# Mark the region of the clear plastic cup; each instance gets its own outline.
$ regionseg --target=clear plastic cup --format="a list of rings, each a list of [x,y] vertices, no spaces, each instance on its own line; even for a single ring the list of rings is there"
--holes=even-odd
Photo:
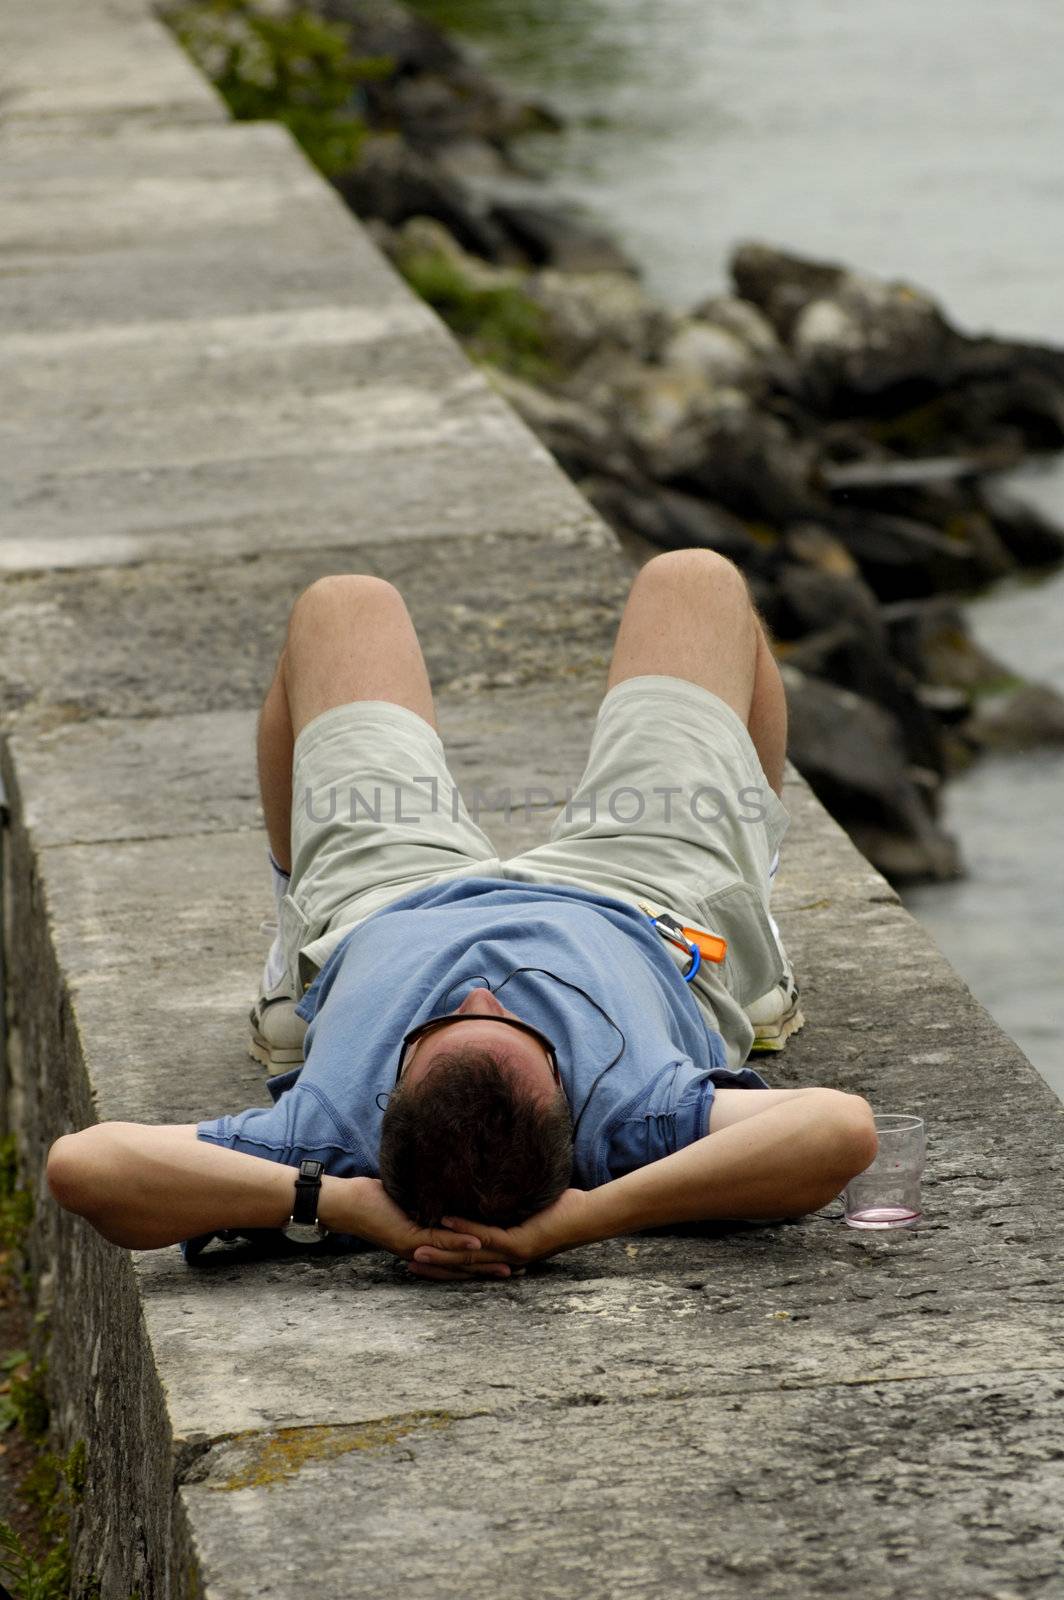
[[[844,1192],[844,1220],[848,1226],[860,1229],[886,1229],[912,1226],[921,1219],[921,1183],[925,1159],[925,1126],[922,1118],[901,1114],[875,1114],[874,1120],[879,1143],[876,1157],[870,1166],[852,1180]]]

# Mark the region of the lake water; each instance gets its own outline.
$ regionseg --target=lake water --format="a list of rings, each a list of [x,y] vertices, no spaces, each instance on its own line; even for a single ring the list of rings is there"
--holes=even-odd
[[[549,171],[553,186],[584,205],[628,248],[651,288],[676,305],[690,304],[727,283],[727,256],[738,240],[752,238],[910,281],[936,294],[958,325],[1064,343],[1064,93],[1064,7],[1056,0],[937,0],[893,0],[889,7],[843,0],[443,0],[426,0],[418,7],[463,34],[511,85],[553,102],[570,120],[562,136],[529,142],[529,154]],[[950,787],[945,819],[960,837],[971,875],[962,883],[913,891],[906,900],[986,1005],[1064,1096],[1064,754],[1042,752],[985,761]],[[1012,582],[969,608],[977,637],[1020,671],[1064,687],[1064,576],[1033,585]],[[1024,475],[1025,491],[1064,521],[1064,467]]]

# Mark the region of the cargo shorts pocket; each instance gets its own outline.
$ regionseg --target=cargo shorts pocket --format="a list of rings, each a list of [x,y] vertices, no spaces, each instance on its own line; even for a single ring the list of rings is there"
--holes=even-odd
[[[299,906],[291,893],[284,895],[279,912],[279,928],[285,960],[287,992],[296,999],[303,994],[305,984],[310,979],[300,971],[300,950],[313,939],[310,919]]]
[[[745,1007],[767,994],[780,981],[784,971],[783,960],[761,896],[745,881],[738,880],[696,902],[698,922],[727,941],[727,952],[720,973],[726,988],[740,1006]]]

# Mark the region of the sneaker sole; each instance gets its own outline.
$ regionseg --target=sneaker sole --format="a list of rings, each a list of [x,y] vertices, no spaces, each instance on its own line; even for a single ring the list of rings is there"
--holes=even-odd
[[[804,1026],[805,1019],[799,1005],[795,1004],[794,1008],[772,1024],[763,1025],[755,1031],[755,1036],[750,1053],[765,1053],[778,1052],[785,1048],[788,1039]]]
[[[302,1049],[282,1049],[272,1045],[253,1027],[248,1035],[248,1055],[262,1065],[271,1068],[284,1069],[303,1064],[304,1058]]]

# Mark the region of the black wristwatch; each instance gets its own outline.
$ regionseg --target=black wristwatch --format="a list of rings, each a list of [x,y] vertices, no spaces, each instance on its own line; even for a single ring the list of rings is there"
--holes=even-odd
[[[289,1220],[282,1230],[286,1239],[296,1244],[310,1244],[318,1242],[326,1236],[328,1231],[317,1219],[318,1205],[324,1166],[322,1162],[314,1160],[305,1160],[300,1164],[298,1177],[295,1182],[295,1192],[292,1212]]]

